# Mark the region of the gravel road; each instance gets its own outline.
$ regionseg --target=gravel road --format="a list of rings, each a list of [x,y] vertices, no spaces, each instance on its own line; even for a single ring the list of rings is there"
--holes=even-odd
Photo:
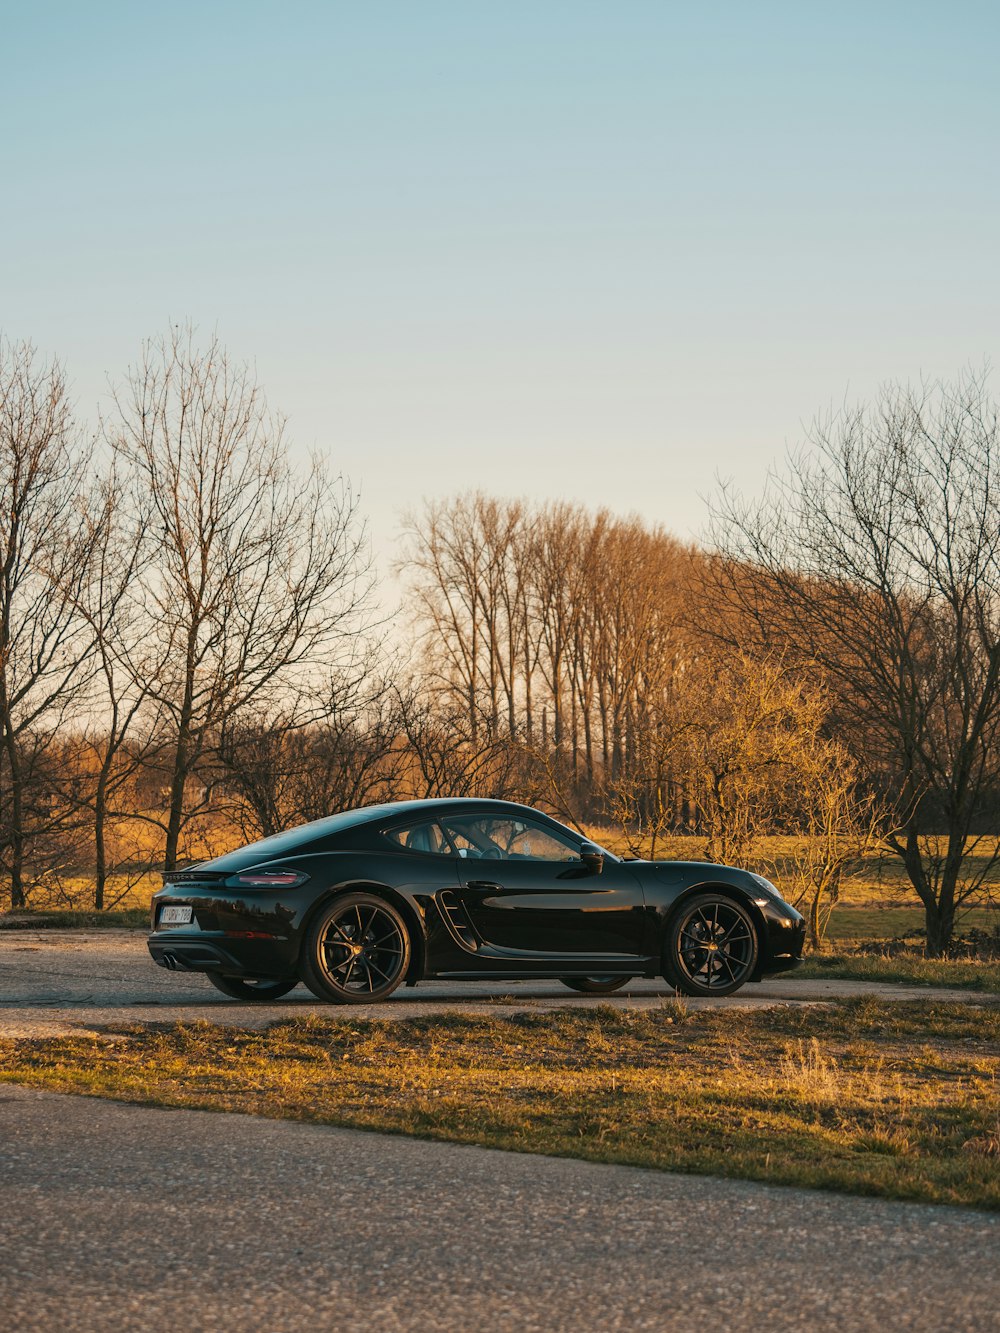
[[[302,986],[276,1004],[262,1005],[229,1000],[198,976],[166,972],[150,962],[143,931],[26,931],[0,930],[0,1035],[24,1036],[90,1032],[127,1023],[205,1020],[247,1028],[262,1027],[278,1018],[315,1013],[330,1015],[344,1011],[319,1003]],[[601,1004],[647,1008],[662,1005],[673,993],[661,982],[640,982],[610,997],[583,997],[554,982],[428,983],[401,989],[385,1004],[352,1008],[354,1017],[401,1018],[459,1008],[473,1011],[486,1008],[492,1013],[563,1007],[581,1008]],[[816,1003],[867,992],[895,1000],[929,996],[982,1003],[985,997],[966,991],[931,990],[927,987],[866,984],[843,981],[803,981],[791,976],[747,987],[729,999],[687,1000],[691,1008]]]
[[[147,1108],[0,1086],[0,1248],[0,1324],[23,1333],[237,1328],[342,1333],[485,1329],[531,1331],[743,1329],[994,1333],[1000,1298],[1000,1218],[972,1211],[900,1204],[436,1143],[242,1116]]]

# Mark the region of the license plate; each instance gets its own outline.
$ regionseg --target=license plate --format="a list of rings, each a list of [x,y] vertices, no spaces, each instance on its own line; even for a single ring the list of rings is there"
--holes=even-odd
[[[192,920],[194,909],[190,906],[166,906],[161,909],[159,921],[161,925],[170,925],[189,924]]]

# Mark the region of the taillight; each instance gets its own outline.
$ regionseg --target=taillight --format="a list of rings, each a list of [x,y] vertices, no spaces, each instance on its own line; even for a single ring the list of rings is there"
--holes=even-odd
[[[250,871],[228,877],[227,883],[233,887],[261,889],[284,889],[298,887],[309,879],[308,875],[300,872],[282,871],[265,871]]]

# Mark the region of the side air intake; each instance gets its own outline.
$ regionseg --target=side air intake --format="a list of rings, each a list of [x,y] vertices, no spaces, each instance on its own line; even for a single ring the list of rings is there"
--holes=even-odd
[[[437,898],[442,915],[452,935],[463,948],[470,951],[476,951],[480,944],[464,907],[454,892],[445,889],[438,894]]]

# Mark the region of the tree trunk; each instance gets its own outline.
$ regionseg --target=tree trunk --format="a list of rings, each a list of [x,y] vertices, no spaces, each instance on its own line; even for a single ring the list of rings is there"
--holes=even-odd
[[[948,954],[953,940],[955,917],[954,906],[945,906],[941,902],[925,904],[925,919],[927,940],[926,953],[929,958],[942,958]]]
[[[821,951],[823,947],[821,916],[820,909],[821,905],[822,889],[817,887],[813,893],[809,908],[808,923],[808,940],[810,948],[816,951]]]
[[[95,867],[94,908],[99,911],[104,910],[107,875],[106,828],[108,771],[105,764],[101,769],[95,793],[94,816]]]
[[[10,798],[11,829],[10,848],[11,909],[17,910],[26,906],[26,897],[24,889],[24,804],[23,777],[16,739],[8,725],[4,730],[4,747],[8,760],[11,787]]]
[[[175,764],[171,780],[169,810],[164,861],[164,870],[171,871],[176,869],[179,841],[183,818],[184,796],[186,773],[183,745],[179,742]]]
[[[178,727],[171,780],[167,835],[163,868],[168,871],[176,869],[179,841],[183,821],[185,788],[191,765],[190,749],[195,677],[194,659],[197,630],[196,626],[189,634],[184,694],[178,720]]]

